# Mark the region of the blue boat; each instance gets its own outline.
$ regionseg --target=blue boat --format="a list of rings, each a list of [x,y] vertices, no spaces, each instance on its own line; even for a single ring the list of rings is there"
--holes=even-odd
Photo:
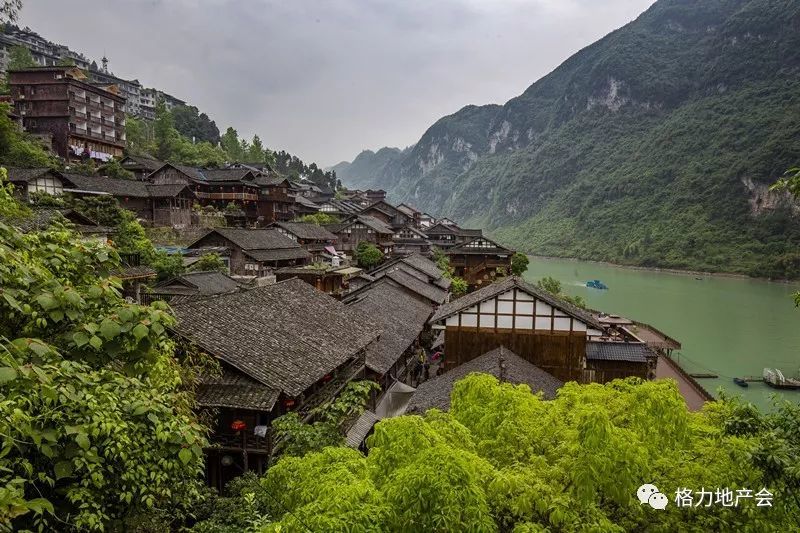
[[[586,281],[586,286],[590,288],[598,289],[603,290],[608,290],[608,286],[605,285],[602,281],[598,280],[592,280],[587,282]]]
[[[733,382],[741,387],[748,387],[749,385],[745,379],[737,377],[733,377]]]

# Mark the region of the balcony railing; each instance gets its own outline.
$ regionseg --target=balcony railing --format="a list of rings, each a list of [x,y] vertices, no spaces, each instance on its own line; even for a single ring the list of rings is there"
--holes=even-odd
[[[310,418],[313,410],[334,397],[341,391],[344,386],[355,378],[365,368],[364,360],[360,358],[356,358],[338,371],[331,381],[327,383],[303,402],[297,412],[301,419],[305,419]]]
[[[269,453],[271,450],[271,428],[269,428],[266,437],[259,437],[251,433],[252,429],[244,430],[237,433],[232,433],[212,434],[209,439],[212,447],[216,447],[254,451],[261,451]]]
[[[231,192],[212,192],[196,191],[195,193],[198,198],[202,198],[214,200],[241,200],[258,201],[258,195],[256,194]]]

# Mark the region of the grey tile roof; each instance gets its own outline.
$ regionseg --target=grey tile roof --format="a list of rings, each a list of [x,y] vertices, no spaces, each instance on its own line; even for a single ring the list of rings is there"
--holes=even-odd
[[[438,322],[457,313],[514,288],[518,288],[555,307],[567,314],[582,321],[590,326],[599,330],[603,329],[602,324],[591,314],[557,297],[546,291],[526,282],[517,276],[510,276],[501,281],[498,281],[440,307],[431,319],[431,323]]]
[[[5,167],[8,172],[8,178],[10,182],[15,183],[28,182],[44,175],[50,172],[54,173],[55,175],[59,175],[59,173],[46,167],[36,168]]]
[[[375,424],[380,420],[376,414],[369,410],[365,410],[348,431],[345,439],[347,446],[358,449]]]
[[[32,209],[29,217],[6,221],[10,224],[17,227],[26,233],[28,232],[44,230],[54,222],[59,221],[68,221],[75,225],[77,230],[82,233],[99,232],[112,232],[111,228],[102,227],[92,220],[71,209],[39,208]]]
[[[378,340],[367,347],[366,358],[367,367],[380,374],[387,372],[400,358],[424,329],[428,318],[433,311],[433,304],[424,303],[399,287],[378,281],[359,292],[357,297],[349,303],[350,307],[372,320],[380,333]]]
[[[93,176],[86,176],[74,174],[63,174],[67,179],[74,184],[74,188],[85,191],[102,192],[117,196],[146,198],[150,196],[147,183],[142,181],[121,179],[107,177]]]
[[[239,182],[248,177],[252,178],[254,177],[252,171],[246,168],[234,168],[232,169],[198,169],[198,170],[205,180],[211,182]]]
[[[138,166],[151,172],[161,168],[165,163],[162,161],[152,158],[144,156],[128,155],[121,160],[121,164],[125,167]],[[134,163],[134,165],[125,165],[126,160]]]
[[[162,282],[158,284],[154,287],[154,292],[162,294],[189,294],[206,295],[221,294],[238,291],[240,286],[237,281],[223,273],[218,271],[204,271],[202,272],[190,272]],[[188,292],[180,290],[182,286],[191,290]]]
[[[307,240],[336,241],[337,237],[325,228],[313,223],[287,222],[277,222],[273,224],[273,226],[282,228],[300,239]]]
[[[380,220],[374,217],[366,215],[358,215],[353,222],[358,221],[370,228],[381,234],[393,234],[394,230],[389,226]]]
[[[311,254],[306,250],[302,248],[286,248],[284,249],[274,249],[246,250],[244,253],[253,259],[260,262],[277,261],[296,259],[306,259],[311,257]]]
[[[309,199],[299,195],[298,196],[294,196],[295,202],[309,208],[315,209],[319,210],[320,206]]]
[[[391,271],[402,270],[408,274],[428,283],[431,283],[437,287],[446,291],[449,287],[451,283],[450,279],[444,277],[443,272],[437,267],[435,263],[424,257],[418,254],[413,254],[408,256],[392,260],[382,265],[371,274],[378,278]]]
[[[278,186],[289,180],[286,177],[278,175],[271,174],[267,175],[262,175],[256,176],[255,183],[256,184],[263,187]]]
[[[229,364],[265,385],[282,391],[291,396],[297,396],[324,376],[354,357],[376,338],[378,332],[357,313],[340,302],[298,279],[293,279],[268,286],[255,288],[247,291],[181,302],[173,307],[177,320],[175,331],[210,354]]]
[[[231,367],[223,364],[222,375],[215,377],[204,377],[198,387],[196,393],[197,402],[200,406],[222,408],[235,408],[262,411],[271,411],[280,394],[280,390],[266,386]]]
[[[500,347],[484,354],[441,375],[420,384],[411,399],[407,413],[423,413],[428,410],[434,408],[447,411],[450,407],[452,389],[457,381],[475,372],[490,374],[502,381],[514,384],[527,384],[533,393],[542,392],[545,399],[551,399],[555,398],[557,391],[563,384],[560,380],[518,356],[506,348]]]
[[[646,363],[648,357],[656,357],[656,354],[649,349],[644,343],[613,342],[592,341],[586,343],[586,356],[588,360],[595,360],[618,361]]]
[[[170,198],[175,197],[182,193],[184,190],[188,190],[191,196],[195,196],[187,184],[171,184],[157,185],[147,184],[147,190],[150,197],[157,198]]]
[[[447,295],[447,291],[411,275],[403,269],[398,269],[387,272],[386,277],[398,283],[408,289],[420,295],[429,300],[433,305],[441,305],[445,300]]]
[[[209,235],[215,232],[232,243],[236,246],[244,250],[259,250],[300,248],[299,244],[272,228],[260,229],[232,228],[217,228],[210,231],[193,244],[189,246],[191,248],[197,242]]]

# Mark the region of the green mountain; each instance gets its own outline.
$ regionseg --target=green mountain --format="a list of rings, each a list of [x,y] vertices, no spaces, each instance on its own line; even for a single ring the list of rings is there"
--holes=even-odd
[[[382,151],[361,153],[358,164],[340,164],[337,173],[348,187],[384,187],[392,200],[409,202],[435,214],[452,217],[470,225],[482,225],[500,240],[527,252],[640,265],[736,272],[775,277],[800,277],[800,209],[788,197],[769,192],[768,188],[787,168],[800,163],[800,1],[783,0],[660,0],[634,21],[579,52],[505,105],[469,106],[434,123],[414,146],[402,153],[378,158]]]

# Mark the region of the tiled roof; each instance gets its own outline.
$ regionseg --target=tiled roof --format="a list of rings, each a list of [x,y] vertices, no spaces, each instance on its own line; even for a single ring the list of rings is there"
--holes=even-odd
[[[434,262],[418,254],[413,254],[408,256],[396,259],[388,262],[381,266],[373,272],[374,276],[379,277],[390,271],[399,269],[423,281],[432,283],[442,289],[447,290],[451,284],[451,280],[443,276],[443,272],[438,268]]]
[[[252,171],[246,168],[241,168],[235,169],[199,169],[199,171],[203,176],[206,181],[221,182],[239,182],[249,175],[252,176]]]
[[[233,292],[237,291],[240,286],[237,281],[223,273],[218,271],[205,271],[201,272],[189,272],[158,284],[154,288],[154,292],[162,294],[168,294],[172,293],[181,294],[212,295]],[[181,285],[185,287],[188,291],[181,290]]]
[[[193,243],[190,247],[207,236],[215,232],[232,243],[236,246],[245,250],[287,249],[290,248],[300,248],[299,244],[274,229],[217,228],[210,231]]]
[[[358,215],[352,222],[358,221],[370,228],[381,234],[393,234],[394,232],[391,227],[386,224],[381,220],[371,216],[365,215]]]
[[[447,295],[447,291],[411,275],[403,269],[397,269],[386,273],[386,277],[400,284],[410,290],[424,297],[432,302],[432,304],[439,305],[445,301]]]
[[[319,210],[320,206],[307,198],[299,195],[298,196],[294,196],[295,202],[305,207],[314,209]]]
[[[148,198],[150,195],[147,183],[142,181],[95,176],[86,176],[74,174],[63,174],[67,179],[74,184],[74,188],[85,191],[100,192],[107,193],[115,196]]]
[[[312,240],[333,241],[338,240],[336,236],[325,228],[313,223],[287,222],[275,222],[273,226],[279,227],[294,235],[300,239],[307,240]]]
[[[271,175],[263,175],[263,174],[256,177],[255,184],[268,187],[280,185],[287,181],[287,178],[283,176],[270,174]]]
[[[245,254],[255,260],[260,262],[277,261],[296,259],[303,259],[310,258],[311,254],[305,249],[298,247],[299,248],[274,249],[246,250]]]
[[[517,276],[511,276],[475,291],[442,306],[431,319],[431,323],[437,322],[514,288],[518,288],[555,307],[567,314],[599,330],[604,328],[596,318],[586,311],[575,306],[557,297],[546,291],[526,282]]]
[[[648,357],[656,357],[656,354],[649,349],[644,343],[590,341],[586,343],[586,356],[588,360],[595,360],[618,361],[646,363]]]
[[[358,449],[375,424],[380,420],[376,414],[366,409],[347,432],[345,439],[347,446]]]
[[[154,269],[148,266],[141,265],[137,266],[125,266],[121,269],[113,272],[110,274],[123,280],[138,279],[155,277],[157,273]]]
[[[172,306],[177,318],[176,332],[205,351],[229,364],[265,385],[282,391],[291,396],[298,396],[324,376],[354,357],[377,337],[377,332],[363,320],[361,316],[343,304],[298,279],[293,279],[242,292],[188,301]]]
[[[331,199],[326,202],[335,208],[339,212],[345,214],[356,214],[362,211],[363,207],[359,204],[355,202],[344,200]]]
[[[59,175],[59,173],[46,167],[38,168],[28,168],[6,167],[8,174],[8,178],[10,182],[28,182],[50,172]]]
[[[147,184],[147,190],[150,196],[154,198],[170,198],[178,196],[185,189],[189,191],[192,196],[194,196],[194,194],[186,184],[171,184],[157,185]]]
[[[447,411],[450,407],[452,389],[457,381],[475,372],[490,374],[502,381],[514,384],[527,384],[533,393],[542,392],[546,400],[555,398],[557,391],[563,384],[560,380],[518,356],[506,348],[500,347],[484,354],[445,373],[419,385],[411,400],[408,409],[408,413],[422,413],[433,408]]]
[[[127,167],[131,165],[124,165],[126,160],[130,160],[146,170],[154,171],[160,168],[164,165],[164,162],[156,159],[144,156],[129,155],[123,158],[122,162],[123,166]]]
[[[485,237],[477,237],[469,241],[465,242],[448,249],[445,253],[449,255],[472,254],[476,254],[480,255],[485,254],[505,254],[509,255],[514,253],[513,250],[508,249]],[[478,247],[474,247],[470,245],[479,241],[483,241],[492,246],[486,247],[482,246]]]
[[[423,231],[428,235],[451,234],[456,235],[457,231],[455,227],[450,226],[438,223]]]
[[[196,392],[197,401],[200,406],[222,408],[236,408],[263,411],[268,411],[272,409],[280,394],[279,389],[269,387],[224,364],[220,377],[205,377],[199,385]]]
[[[399,287],[378,281],[359,292],[358,297],[350,302],[350,306],[358,311],[366,317],[370,317],[377,327],[380,333],[379,339],[367,348],[367,367],[380,374],[387,372],[400,358],[424,329],[428,318],[433,310],[433,304],[423,302]]]
[[[103,233],[112,232],[111,228],[102,227],[92,220],[71,209],[37,208],[33,208],[29,217],[22,218],[7,222],[17,227],[25,233],[35,231],[44,230],[54,222],[61,220],[65,220],[74,224],[77,230],[82,233],[99,232]]]

